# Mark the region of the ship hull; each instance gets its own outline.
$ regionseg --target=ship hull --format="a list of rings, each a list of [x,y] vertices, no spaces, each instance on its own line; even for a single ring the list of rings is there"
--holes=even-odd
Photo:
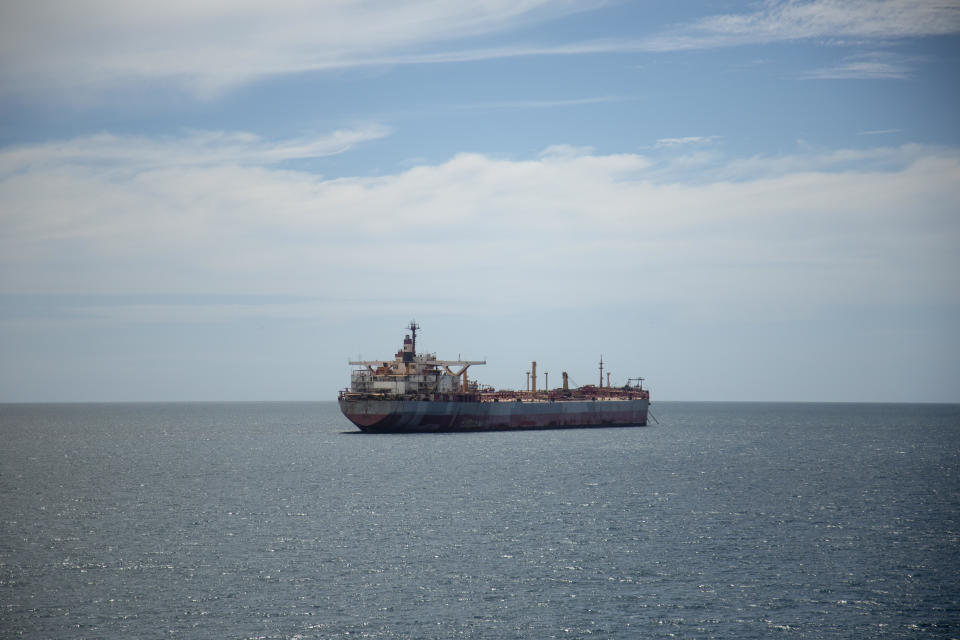
[[[551,402],[459,402],[395,400],[342,399],[339,402],[342,413],[362,431],[387,433],[418,432],[440,432],[636,426],[646,426],[649,403],[648,399],[616,400],[567,400]]]

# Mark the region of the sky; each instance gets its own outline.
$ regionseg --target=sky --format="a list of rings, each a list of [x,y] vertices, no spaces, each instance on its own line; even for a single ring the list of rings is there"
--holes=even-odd
[[[533,359],[554,387],[566,370],[575,384],[596,383],[601,355],[615,385],[642,375],[656,400],[960,402],[960,0],[786,0],[709,2],[565,0],[250,2],[37,1],[0,3],[0,402],[90,401],[331,400],[349,382],[349,359],[392,358],[412,318],[421,325],[417,346],[443,358],[486,359],[470,375],[497,388],[523,388]]]

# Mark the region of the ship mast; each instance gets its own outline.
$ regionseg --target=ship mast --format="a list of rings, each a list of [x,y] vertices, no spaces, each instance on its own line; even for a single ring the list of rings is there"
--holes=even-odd
[[[411,331],[412,341],[412,347],[413,355],[416,356],[416,333],[420,328],[420,327],[415,320],[412,320],[407,328]]]
[[[602,355],[601,355],[599,364],[600,376],[600,380],[599,387],[602,388],[603,386],[603,364]]]

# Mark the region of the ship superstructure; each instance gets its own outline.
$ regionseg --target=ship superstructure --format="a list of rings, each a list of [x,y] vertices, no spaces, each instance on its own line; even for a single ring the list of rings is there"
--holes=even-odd
[[[363,367],[352,372],[349,394],[358,397],[400,398],[426,400],[433,400],[439,396],[446,397],[454,394],[475,393],[479,390],[476,384],[468,382],[467,369],[472,365],[484,365],[486,361],[440,360],[432,353],[416,354],[416,333],[420,326],[412,321],[408,327],[411,333],[405,336],[402,347],[391,361],[349,361],[350,365]],[[455,373],[450,367],[460,367]]]
[[[416,335],[420,327],[412,321],[401,348],[392,360],[359,360],[348,363],[358,368],[351,373],[351,386],[339,393],[339,403],[343,414],[362,430],[375,432],[448,431],[613,426],[646,426],[650,392],[642,387],[642,378],[632,378],[622,387],[611,387],[609,371],[605,387],[601,357],[599,386],[570,387],[568,374],[563,371],[561,388],[537,390],[536,362],[532,363],[527,390],[495,390],[468,379],[467,372],[472,365],[484,365],[485,361],[459,360],[440,360],[432,353],[417,354]]]

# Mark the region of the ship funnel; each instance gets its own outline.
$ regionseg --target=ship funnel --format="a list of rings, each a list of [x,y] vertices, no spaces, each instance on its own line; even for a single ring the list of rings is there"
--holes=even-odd
[[[562,374],[563,381],[562,386],[563,390],[569,390],[569,386],[568,373],[565,371],[563,371]]]

